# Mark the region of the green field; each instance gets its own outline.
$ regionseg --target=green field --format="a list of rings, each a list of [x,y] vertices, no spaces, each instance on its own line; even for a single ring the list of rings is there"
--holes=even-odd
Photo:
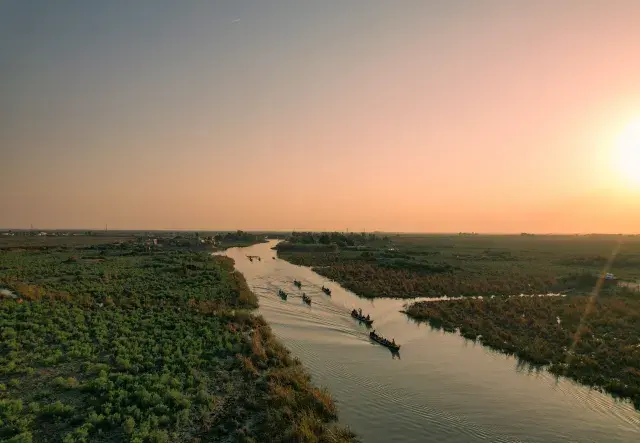
[[[634,285],[640,280],[640,236],[555,236],[401,235],[319,234],[301,233],[278,245],[278,256],[297,264],[312,266],[319,273],[366,297],[475,296],[456,300],[412,303],[407,309],[407,314],[418,321],[427,321],[434,327],[455,332],[497,350],[514,355],[527,362],[548,367],[555,374],[567,376],[582,383],[631,400],[640,409],[640,294]],[[611,258],[609,271],[618,276],[616,281],[603,280],[592,303],[590,297]],[[539,294],[562,291],[564,297],[528,297],[510,296],[521,294]]]
[[[13,442],[201,442],[210,441],[265,442],[345,442],[354,440],[352,433],[335,425],[336,408],[328,392],[314,387],[302,366],[277,342],[263,319],[250,313],[258,304],[241,274],[234,271],[233,260],[178,246],[153,246],[125,235],[120,244],[98,245],[94,235],[45,245],[26,240],[22,249],[13,237],[11,246],[0,251],[0,288],[10,289],[0,294],[0,441]]]
[[[251,233],[239,230],[222,232],[216,231],[201,231],[197,232],[173,231],[66,231],[59,230],[43,231],[44,235],[39,235],[40,231],[5,231],[0,232],[0,250],[27,249],[47,249],[61,247],[86,247],[90,245],[112,244],[122,242],[134,242],[142,244],[151,242],[155,239],[160,246],[169,247],[187,247],[191,249],[210,250],[221,250],[232,247],[241,247],[248,246],[265,241],[266,233]]]
[[[604,236],[532,236],[416,235],[332,234],[334,238],[321,243],[322,234],[299,234],[278,245],[278,253],[280,257],[296,264],[311,266],[320,274],[337,281],[363,297],[395,297],[404,298],[470,295],[488,295],[533,294],[552,292],[589,293],[614,250],[619,249],[610,271],[622,280],[633,281],[640,280],[640,237]]]

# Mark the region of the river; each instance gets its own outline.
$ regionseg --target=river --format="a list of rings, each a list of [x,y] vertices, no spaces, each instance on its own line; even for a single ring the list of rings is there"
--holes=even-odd
[[[428,325],[416,323],[400,312],[405,301],[385,299],[366,300],[306,268],[276,258],[272,249],[277,240],[244,248],[231,248],[224,253],[232,258],[259,299],[261,313],[267,320],[280,340],[299,358],[310,372],[316,384],[326,386],[337,401],[340,419],[368,443],[413,442],[465,443],[472,442],[640,442],[640,414],[629,404],[562,378],[558,379],[546,371],[536,371],[514,358],[497,353],[457,335],[431,329]],[[374,319],[375,330],[403,345],[399,356],[395,356],[387,349],[369,340],[366,328],[348,315],[352,308],[361,308]],[[304,304],[300,297],[303,291],[312,297],[311,307]],[[277,294],[278,287],[289,293],[289,299],[283,302]],[[332,290],[331,298],[320,291],[323,284]],[[299,291],[293,284],[295,278],[303,283]],[[248,259],[246,255],[261,256],[261,261]]]

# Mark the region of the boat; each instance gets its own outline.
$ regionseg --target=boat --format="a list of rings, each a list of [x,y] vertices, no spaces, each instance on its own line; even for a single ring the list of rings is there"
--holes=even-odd
[[[287,298],[287,293],[280,289],[278,291],[278,295],[284,300],[288,299]]]
[[[302,284],[300,281],[294,280],[294,282],[293,282],[295,286],[298,286],[296,287],[301,288]]]
[[[361,310],[357,311],[354,308],[351,312],[351,316],[359,321],[364,323],[368,326],[371,326],[374,321],[367,316],[363,315]]]
[[[396,344],[395,343],[394,341],[390,341],[372,331],[369,335],[371,339],[395,352],[399,351],[399,350],[401,346]]]
[[[303,292],[302,299],[303,301],[309,305],[311,304],[311,298],[305,294]]]
[[[330,289],[323,286],[322,285],[322,290],[325,294],[330,295],[331,295],[331,291]]]

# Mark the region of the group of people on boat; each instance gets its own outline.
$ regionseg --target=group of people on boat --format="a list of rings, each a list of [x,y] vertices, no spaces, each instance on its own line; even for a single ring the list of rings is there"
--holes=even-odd
[[[371,333],[370,331],[370,336],[375,340],[382,344],[391,348],[398,349],[399,347],[400,346],[395,343],[395,339],[392,338],[391,341],[390,341],[383,337],[377,334],[375,330],[374,329]]]
[[[378,334],[373,329],[369,335],[371,339],[389,348],[394,352],[396,352],[400,349],[400,345],[396,344],[394,337],[390,340],[389,340]],[[369,314],[364,315],[361,308],[357,309],[354,308],[351,312],[352,317],[366,323],[369,328],[373,322]],[[311,297],[307,296],[305,292],[302,295],[302,300],[309,305],[311,305]],[[286,300],[288,294],[280,288],[277,295]],[[331,291],[323,285],[321,290],[330,296]],[[298,280],[294,280],[294,285],[300,288],[302,283]]]
[[[371,321],[370,315],[368,314],[365,316],[363,315],[362,310],[360,307],[356,312],[356,309],[353,309],[351,315],[357,318],[368,322]]]

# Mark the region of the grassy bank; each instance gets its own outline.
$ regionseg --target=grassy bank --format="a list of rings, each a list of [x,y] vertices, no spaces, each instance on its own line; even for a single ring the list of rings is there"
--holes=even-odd
[[[295,264],[311,266],[320,274],[365,297],[398,297],[403,298],[453,296],[497,296],[492,298],[413,303],[406,312],[415,319],[452,332],[459,330],[462,335],[503,352],[516,355],[531,364],[546,365],[553,372],[631,400],[640,408],[640,294],[623,281],[637,281],[640,276],[640,236],[560,236],[416,235],[330,234],[299,233],[278,246],[278,256]],[[616,249],[610,271],[622,280],[605,281],[596,304],[590,307],[588,300],[600,274]],[[567,297],[508,297],[515,294],[538,294],[562,291]],[[579,323],[586,311],[585,324]]]
[[[263,319],[250,313],[258,301],[229,259],[178,247],[157,248],[133,241],[114,245],[79,245],[75,244],[45,249],[13,249],[0,252],[0,286],[13,291],[0,296],[0,440],[13,442],[46,441],[70,442],[113,441],[152,442],[216,441],[245,442],[345,442],[354,440],[352,433],[335,425],[336,408],[328,392],[314,387],[303,367],[277,342]]]
[[[259,234],[249,233],[239,230],[235,232],[230,232],[223,234],[219,233],[212,237],[211,237],[215,242],[215,246],[217,250],[222,250],[234,247],[245,247],[260,243],[263,243],[267,241],[264,234]]]
[[[133,242],[144,245],[152,245],[170,249],[178,248],[203,251],[212,250],[222,250],[232,247],[244,247],[259,243],[266,242],[264,233],[249,233],[241,230],[230,232],[213,232],[205,231],[201,232],[141,231],[67,231],[55,230],[46,232],[32,231],[0,231],[0,250],[7,250],[24,249],[37,250],[78,247],[82,248],[92,245],[102,245],[126,242]]]
[[[589,296],[549,297],[501,297],[413,303],[406,312],[414,319],[427,321],[433,326],[451,332],[459,330],[461,335],[495,349],[518,357],[533,364],[548,365],[551,372],[569,377],[583,384],[601,389],[617,396],[630,399],[640,410],[640,344],[639,340],[640,322],[640,296],[631,294],[627,296],[601,296],[591,305]]]
[[[619,241],[621,246],[610,271],[620,278],[635,281],[640,278],[640,237],[604,236],[531,236],[423,235],[327,234],[301,233],[278,245],[278,256],[295,264],[310,266],[318,273],[341,284],[363,297],[395,297],[404,298],[473,295],[489,295],[534,294],[560,291],[577,294],[588,294]],[[615,285],[607,285],[605,292],[616,292]]]

